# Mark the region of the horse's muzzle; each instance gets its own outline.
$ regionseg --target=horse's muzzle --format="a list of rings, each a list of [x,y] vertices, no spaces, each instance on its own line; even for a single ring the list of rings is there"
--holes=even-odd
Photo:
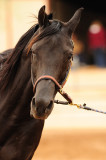
[[[54,105],[53,106],[54,102],[54,98],[57,90],[55,86],[60,87],[59,83],[56,80],[56,79],[51,76],[47,75],[45,75],[40,77],[39,77],[33,85],[33,91],[35,95],[34,96],[32,99],[31,106],[31,110],[30,112],[31,116],[32,116],[37,119],[43,119],[43,120],[47,118],[50,114],[52,110]]]
[[[46,99],[40,98],[35,100],[35,98],[34,96],[31,102],[31,106],[30,115],[35,118],[38,119],[42,119],[43,120],[47,118],[50,114],[52,110],[54,105],[52,104],[54,104],[53,101],[53,100]]]

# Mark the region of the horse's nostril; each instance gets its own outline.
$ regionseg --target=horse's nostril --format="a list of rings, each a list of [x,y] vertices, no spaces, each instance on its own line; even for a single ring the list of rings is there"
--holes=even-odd
[[[35,98],[33,98],[32,101],[32,105],[35,106]]]
[[[47,109],[51,109],[53,104],[53,101],[51,100],[47,108]]]

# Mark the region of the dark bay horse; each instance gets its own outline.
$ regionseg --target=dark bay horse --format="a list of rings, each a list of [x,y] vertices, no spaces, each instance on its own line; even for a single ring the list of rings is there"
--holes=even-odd
[[[58,20],[50,20],[49,16],[45,12],[45,5],[39,10],[38,19],[38,24],[30,28],[20,39],[14,49],[11,50],[6,58],[2,68],[0,72],[0,160],[31,160],[32,157],[39,143],[41,137],[42,131],[44,124],[44,120],[48,117],[51,112],[53,108],[54,99],[57,92],[57,88],[55,84],[55,81],[62,84],[66,76],[67,71],[73,54],[73,48],[74,46],[71,37],[80,20],[82,8],[78,9],[70,20],[66,23],[62,22]]]
[[[11,54],[13,50],[14,49],[9,49],[7,50],[6,50],[1,53],[0,54],[0,71],[3,67],[4,62],[7,60],[7,59],[10,53]]]

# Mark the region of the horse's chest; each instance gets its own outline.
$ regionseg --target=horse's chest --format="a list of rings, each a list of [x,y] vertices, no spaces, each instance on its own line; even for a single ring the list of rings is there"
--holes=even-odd
[[[5,144],[0,148],[0,160],[14,160],[12,159],[19,160],[30,160],[32,157],[36,148],[38,145],[40,138],[43,126],[43,121],[36,120],[32,119],[28,120],[30,121],[25,120],[27,121],[20,123],[20,126],[18,123],[17,127],[13,128],[11,131],[10,137],[8,134],[8,138],[5,140]]]

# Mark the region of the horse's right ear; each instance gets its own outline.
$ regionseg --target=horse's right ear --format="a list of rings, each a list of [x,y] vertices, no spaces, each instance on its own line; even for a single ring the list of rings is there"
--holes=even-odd
[[[40,27],[46,27],[49,23],[48,16],[45,12],[45,6],[42,6],[40,10],[39,9],[38,18],[38,22]]]

